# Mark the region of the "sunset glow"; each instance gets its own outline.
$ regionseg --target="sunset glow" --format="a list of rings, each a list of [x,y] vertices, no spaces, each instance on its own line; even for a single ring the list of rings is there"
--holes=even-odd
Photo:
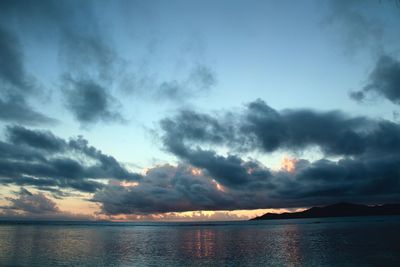
[[[212,181],[215,185],[217,190],[222,192],[226,192],[226,189],[214,179]]]
[[[240,266],[400,266],[400,94],[400,0],[307,0],[299,1],[249,0],[188,1],[85,0],[0,0],[0,266]]]
[[[85,1],[83,5],[72,1],[15,1],[0,1],[0,61],[8,61],[0,69],[0,118],[2,135],[0,139],[0,217],[14,218],[16,212],[33,218],[76,214],[109,219],[164,219],[166,215],[203,210],[202,217],[217,211],[230,211],[272,208],[293,208],[339,201],[396,202],[398,164],[400,122],[396,109],[400,102],[399,84],[400,62],[397,46],[399,7],[377,0],[361,4],[356,1],[329,1],[321,6],[315,1],[294,4],[278,1],[228,2],[230,12],[224,12],[226,4],[198,1],[194,3],[145,1],[139,5],[135,2]],[[350,47],[339,45],[341,39],[351,41]],[[375,99],[373,109],[363,104]],[[326,196],[327,192],[338,192],[334,195]],[[299,42],[298,36],[308,36]],[[247,51],[245,58],[239,51]]]
[[[123,181],[119,183],[121,184],[120,185],[124,187],[135,187],[139,185],[139,183],[137,182],[133,182]]]
[[[201,169],[192,167],[190,170],[192,175],[197,176],[198,176],[202,175],[202,171]]]
[[[295,172],[296,166],[297,159],[293,159],[286,157],[284,157],[281,163],[281,169],[288,172],[292,173]]]

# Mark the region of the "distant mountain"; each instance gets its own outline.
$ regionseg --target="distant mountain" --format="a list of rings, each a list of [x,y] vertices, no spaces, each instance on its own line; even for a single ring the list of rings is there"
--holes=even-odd
[[[400,215],[400,204],[388,204],[372,206],[363,205],[348,203],[340,203],[322,207],[315,207],[299,212],[277,214],[275,213],[267,213],[261,216],[251,219],[252,220],[263,220],[286,219],[312,218],[333,217],[339,217],[362,216],[372,216],[395,215]]]

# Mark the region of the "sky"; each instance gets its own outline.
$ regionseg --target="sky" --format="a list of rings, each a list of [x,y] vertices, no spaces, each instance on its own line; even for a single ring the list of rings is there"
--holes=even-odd
[[[0,7],[0,219],[109,220],[162,220],[167,221],[248,219],[269,212],[297,211],[308,207],[347,201],[368,204],[400,202],[400,3],[394,0],[268,1],[176,1],[108,1],[2,0]]]

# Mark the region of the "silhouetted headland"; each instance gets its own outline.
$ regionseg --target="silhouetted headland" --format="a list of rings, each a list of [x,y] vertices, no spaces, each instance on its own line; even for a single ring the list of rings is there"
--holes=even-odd
[[[314,207],[300,212],[286,213],[276,214],[278,213],[267,213],[261,216],[251,219],[252,220],[263,220],[286,219],[313,218],[334,217],[340,217],[363,216],[377,216],[396,215],[400,215],[400,204],[388,204],[372,206],[348,203],[340,203],[322,207]]]

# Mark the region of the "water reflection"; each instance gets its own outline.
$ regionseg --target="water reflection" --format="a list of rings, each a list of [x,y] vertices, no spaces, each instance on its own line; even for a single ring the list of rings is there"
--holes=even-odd
[[[172,226],[167,224],[162,226],[94,226],[83,225],[79,226],[31,225],[0,225],[0,266],[111,266],[176,265],[181,266],[218,265],[241,266],[245,265],[258,266],[266,265],[279,266],[293,266],[372,265],[381,266],[385,265],[400,266],[399,244],[400,234],[400,217],[396,220],[378,221],[369,221],[311,224],[289,222],[288,224],[243,223],[224,225]]]
[[[195,230],[189,231],[184,231],[182,248],[185,254],[190,257],[201,258],[214,257],[215,253],[216,239],[215,241],[216,235],[215,230],[209,229],[199,229]]]
[[[278,252],[282,257],[284,261],[281,263],[286,263],[286,266],[298,266],[299,263],[302,262],[302,254],[300,244],[300,239],[301,235],[299,225],[294,224],[292,225],[287,225],[283,226],[281,232],[281,236],[282,240],[278,243],[282,245],[280,245],[281,251]]]

